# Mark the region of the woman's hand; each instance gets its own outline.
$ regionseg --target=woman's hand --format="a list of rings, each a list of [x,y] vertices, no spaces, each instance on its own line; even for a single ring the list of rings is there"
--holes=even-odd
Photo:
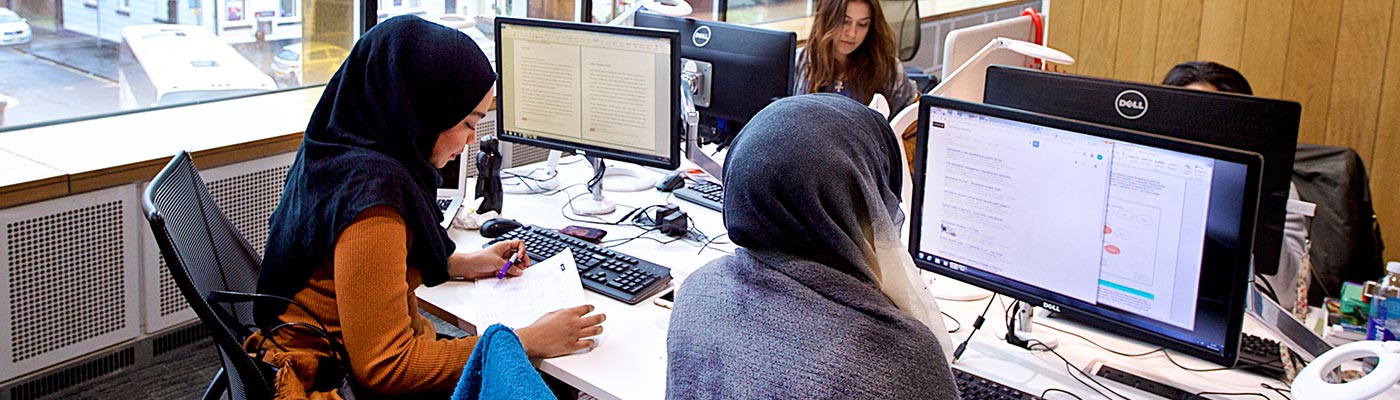
[[[513,255],[517,256],[516,260],[507,271],[507,276],[518,276],[522,274],[524,269],[530,267],[531,264],[522,240],[509,240],[496,243],[479,251],[468,253],[456,253],[449,257],[449,271],[451,275],[471,279],[477,279],[495,277],[509,258]]]
[[[516,330],[528,357],[533,358],[547,358],[565,355],[594,346],[594,340],[581,338],[597,336],[603,332],[601,324],[606,318],[604,314],[586,315],[595,309],[591,304],[554,311],[546,314],[530,325]]]

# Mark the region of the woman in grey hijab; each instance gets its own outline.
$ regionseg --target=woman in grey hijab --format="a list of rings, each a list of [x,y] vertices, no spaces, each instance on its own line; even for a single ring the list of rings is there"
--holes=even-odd
[[[899,202],[901,154],[885,118],[860,104],[838,95],[817,94],[785,98],[760,111],[737,137],[724,165],[724,222],[738,250],[697,270],[679,287],[668,333],[668,398],[840,398],[955,399],[959,396],[946,359],[948,341],[937,306],[918,279],[906,247],[900,243],[898,226],[904,221]]]

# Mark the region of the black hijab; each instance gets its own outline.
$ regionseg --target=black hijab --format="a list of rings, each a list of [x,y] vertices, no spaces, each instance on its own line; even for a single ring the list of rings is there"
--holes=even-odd
[[[404,218],[410,237],[407,265],[420,270],[425,285],[433,286],[448,280],[447,259],[456,247],[439,224],[443,216],[434,199],[442,176],[429,160],[439,133],[461,122],[488,93],[496,78],[482,50],[464,33],[412,16],[399,16],[376,25],[358,41],[345,62],[328,83],[306,129],[304,139],[289,173],[281,200],[270,221],[271,229],[258,284],[259,293],[290,297],[303,288],[314,269],[331,257],[338,236],[360,212],[375,206],[391,206]],[[285,310],[286,304],[258,302],[254,310],[260,326],[268,326]]]
[[[885,119],[874,111],[848,98],[832,94],[811,94],[780,99],[757,114],[736,139],[724,166],[724,211],[725,225],[734,243],[750,250],[770,250],[815,261],[871,282],[877,281],[872,271],[876,229],[897,229],[904,218],[899,208],[900,166],[901,158],[895,137]],[[875,217],[888,218],[893,225],[871,223]],[[830,116],[818,121],[810,120],[811,115]],[[882,209],[883,216],[871,215]],[[884,232],[898,238],[897,232]]]

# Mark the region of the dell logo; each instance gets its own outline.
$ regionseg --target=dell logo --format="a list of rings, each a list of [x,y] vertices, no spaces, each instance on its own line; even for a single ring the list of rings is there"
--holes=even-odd
[[[711,29],[707,26],[700,26],[693,32],[692,41],[696,47],[703,47],[707,45],[711,38]]]
[[[1134,90],[1125,90],[1118,95],[1114,103],[1115,108],[1119,115],[1127,119],[1132,120],[1140,118],[1146,114],[1148,107],[1148,102],[1145,96],[1141,92]]]
[[[1042,302],[1042,308],[1050,311],[1058,313],[1061,312],[1060,308],[1057,306],[1053,304],[1046,302]]]

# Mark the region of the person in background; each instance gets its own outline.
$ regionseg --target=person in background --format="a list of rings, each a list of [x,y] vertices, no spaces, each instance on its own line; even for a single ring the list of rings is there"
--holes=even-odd
[[[1284,232],[1284,246],[1278,271],[1275,275],[1265,276],[1265,281],[1281,306],[1290,309],[1296,309],[1296,303],[1303,302],[1302,307],[1306,308],[1306,292],[1310,280],[1310,276],[1298,276],[1307,255],[1306,243],[1308,235],[1307,219],[1305,215],[1290,211],[1285,215]],[[1246,78],[1235,69],[1211,61],[1191,61],[1175,65],[1164,77],[1162,84],[1199,90],[1247,95],[1253,95],[1252,89]],[[1290,183],[1289,197],[1290,201],[1301,200],[1296,187]],[[1301,289],[1303,296],[1298,296]]]
[[[735,254],[712,261],[689,276],[677,290],[667,338],[667,397],[672,399],[795,398],[890,399],[956,399],[959,395],[946,356],[952,351],[940,311],[920,278],[898,231],[904,217],[899,207],[901,157],[891,128],[879,113],[835,94],[812,94],[781,99],[758,113],[736,138],[724,166],[724,224],[737,248]]]
[[[441,339],[419,311],[414,291],[420,284],[439,285],[453,278],[475,279],[495,275],[512,255],[523,257],[507,271],[516,277],[530,264],[521,241],[502,242],[478,251],[459,253],[440,224],[442,214],[435,202],[441,167],[458,156],[476,137],[476,127],[492,102],[495,75],[485,55],[471,39],[455,30],[411,16],[398,16],[377,25],[360,39],[345,62],[329,81],[307,127],[278,206],[270,220],[271,229],[258,284],[258,292],[292,299],[307,308],[288,307],[287,303],[258,300],[253,309],[260,331],[245,342],[249,351],[282,368],[276,378],[279,397],[318,397],[340,388],[341,378],[349,374],[356,396],[448,393],[454,388],[473,349],[476,337]],[[588,337],[601,333],[602,314],[587,316],[593,306],[587,305],[553,312],[516,331],[529,357],[556,357],[593,346]],[[320,327],[324,322],[326,338],[305,326]]]
[[[1169,71],[1163,80],[1162,84],[1172,86],[1184,87],[1198,90],[1215,91],[1248,95],[1253,95],[1252,89],[1244,76],[1235,69],[1211,61],[1191,61],[1176,65]]]
[[[915,83],[906,76],[903,65],[898,60],[894,34],[883,14],[879,1],[863,0],[816,0],[812,26],[805,46],[796,53],[796,75],[794,93],[799,94],[824,92],[841,94],[863,104],[869,104],[874,94],[882,94],[889,103],[892,116],[916,101],[918,93]]]

